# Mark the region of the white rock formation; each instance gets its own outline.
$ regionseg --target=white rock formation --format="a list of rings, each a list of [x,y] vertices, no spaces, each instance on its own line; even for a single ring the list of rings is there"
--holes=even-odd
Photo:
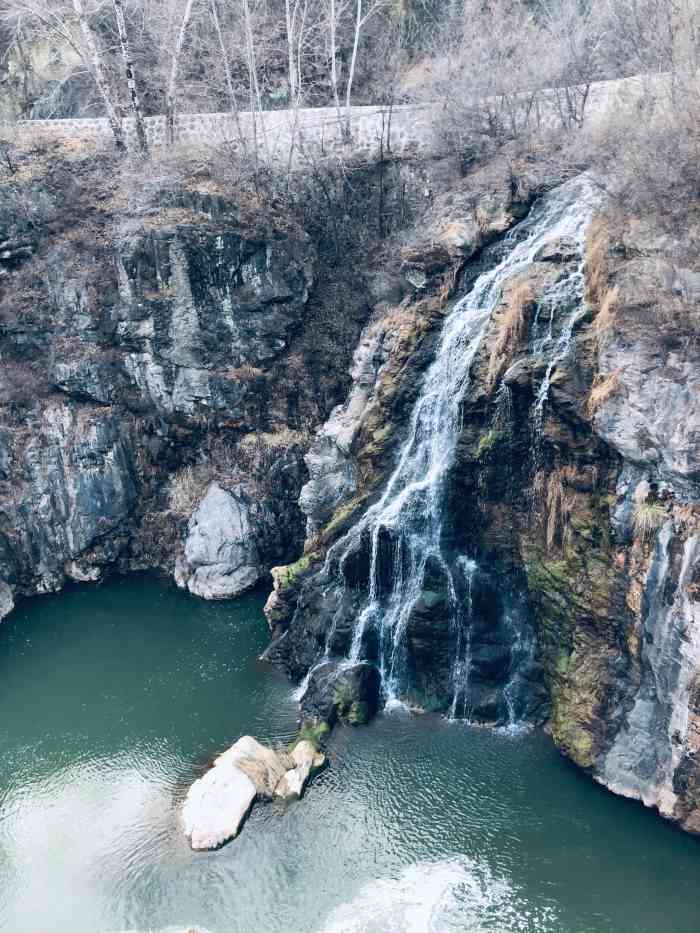
[[[264,571],[259,558],[247,500],[241,491],[228,492],[213,482],[190,519],[184,553],[184,561],[179,564],[175,574],[178,585],[185,586],[195,595],[208,599],[232,598],[257,583]]]
[[[236,836],[256,797],[260,799],[298,799],[312,773],[323,765],[325,759],[308,740],[299,742],[291,753],[277,752],[261,744],[249,736],[243,736],[229,749],[217,758],[212,769],[190,787],[183,808],[184,830],[192,848],[198,850],[217,848]]]

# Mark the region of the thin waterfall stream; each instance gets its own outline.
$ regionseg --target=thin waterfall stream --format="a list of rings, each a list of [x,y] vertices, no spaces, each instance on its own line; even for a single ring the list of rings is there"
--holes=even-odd
[[[576,323],[583,313],[583,275],[585,232],[595,203],[591,187],[579,178],[544,196],[503,240],[501,257],[494,267],[480,275],[447,316],[435,356],[424,377],[394,469],[379,500],[368,509],[359,521],[329,549],[321,576],[329,582],[345,588],[348,563],[364,545],[370,550],[365,591],[356,612],[347,663],[356,663],[365,658],[368,635],[375,636],[385,705],[400,703],[406,694],[407,651],[406,632],[410,616],[420,597],[428,573],[438,572],[445,576],[452,637],[452,700],[449,715],[468,718],[469,632],[472,620],[472,588],[479,571],[471,555],[450,559],[443,546],[443,512],[446,486],[462,425],[462,404],[470,385],[470,370],[487,334],[494,311],[500,304],[506,284],[529,268],[544,245],[561,240],[575,244],[579,261],[575,270],[562,276],[543,296],[552,316],[556,302],[573,308],[560,337],[542,341],[541,351],[550,351],[547,369],[536,400],[536,418],[541,418],[554,369],[570,348]],[[380,552],[388,539],[391,549],[390,574]],[[327,633],[324,659],[329,656],[332,633]],[[297,695],[303,695],[304,683]]]

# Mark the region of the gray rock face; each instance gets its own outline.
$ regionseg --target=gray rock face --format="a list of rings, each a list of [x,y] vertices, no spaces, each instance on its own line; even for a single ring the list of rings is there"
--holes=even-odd
[[[699,744],[694,713],[698,678],[700,674],[700,601],[692,584],[700,575],[700,536],[694,535],[687,539],[680,554],[673,555],[674,533],[673,522],[669,519],[660,532],[646,581],[645,604],[640,680],[622,726],[600,766],[598,779],[615,792],[642,800],[647,806],[656,806],[665,816],[682,818],[683,814],[676,812],[682,783],[678,781],[677,773],[682,762],[695,759]],[[695,817],[694,830],[700,828]]]
[[[228,492],[213,482],[189,522],[184,551],[184,561],[178,568],[178,582],[188,588],[190,592],[206,599],[231,598],[256,584],[265,572],[259,557],[251,514],[251,504],[239,486],[235,492]]]
[[[125,355],[124,368],[141,395],[161,411],[193,414],[200,406],[234,412],[241,404],[244,390],[234,375],[238,368],[264,366],[288,348],[290,336],[301,315],[311,281],[309,246],[281,239],[270,241],[246,240],[222,225],[221,232],[203,234],[192,226],[163,231],[158,239],[150,237],[119,257],[120,306],[116,326],[117,341]]]
[[[35,579],[35,589],[40,592],[58,588],[65,578],[65,565],[93,546],[114,535],[128,518],[136,499],[136,485],[133,449],[128,432],[113,415],[93,412],[78,412],[70,405],[55,402],[44,409],[40,431],[30,439],[23,452],[23,485],[12,511],[12,538],[0,539],[0,572],[9,583],[24,581],[29,576]]]
[[[299,501],[300,508],[307,517],[307,538],[309,538],[329,520],[338,504],[351,497],[357,488],[357,475],[353,446],[367,409],[372,400],[380,370],[387,357],[391,336],[384,322],[373,322],[366,326],[354,355],[351,371],[352,387],[346,403],[336,407],[317,433],[305,458],[309,479],[302,489]]]
[[[649,465],[657,476],[672,483],[679,493],[696,497],[700,489],[700,393],[697,387],[697,379],[700,372],[700,347],[696,338],[683,334],[674,320],[665,320],[658,307],[658,297],[665,294],[665,289],[652,272],[654,265],[649,259],[630,262],[624,276],[619,279],[620,305],[616,310],[614,324],[605,331],[600,340],[599,370],[615,379],[615,389],[599,408],[594,422],[598,433],[628,460],[637,465]],[[692,313],[689,306],[683,313],[688,315],[688,327],[692,330]]]

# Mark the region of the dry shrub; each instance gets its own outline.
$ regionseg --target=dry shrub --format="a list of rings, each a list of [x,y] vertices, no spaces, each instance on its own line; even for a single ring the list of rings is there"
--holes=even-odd
[[[579,474],[575,466],[566,466],[554,470],[546,481],[543,473],[540,481],[542,485],[542,493],[546,489],[545,505],[546,509],[546,545],[548,550],[552,550],[559,538],[563,549],[570,543],[573,532],[571,517],[580,501],[578,494],[572,490],[567,490],[567,481],[572,479]]]
[[[530,282],[519,282],[508,292],[506,310],[498,322],[495,335],[495,340],[490,356],[487,377],[490,386],[494,385],[506,364],[510,360],[520,344],[525,334],[525,310],[535,301],[535,290]]]
[[[170,511],[179,516],[188,517],[192,514],[201,500],[211,479],[211,472],[203,466],[186,466],[176,472],[170,480],[168,492],[168,503]]]
[[[651,502],[635,500],[633,512],[633,522],[635,533],[644,541],[651,537],[656,530],[663,524],[666,518],[667,514],[666,510],[662,504],[658,502]]]
[[[596,382],[592,388],[589,395],[586,406],[586,411],[589,418],[593,417],[602,404],[615,393],[619,384],[619,370],[617,370],[605,377],[599,374],[596,378]]]
[[[547,481],[546,492],[546,508],[547,512],[546,541],[548,551],[552,548],[557,537],[557,533],[563,525],[564,517],[563,510],[565,494],[560,470],[554,470]]]

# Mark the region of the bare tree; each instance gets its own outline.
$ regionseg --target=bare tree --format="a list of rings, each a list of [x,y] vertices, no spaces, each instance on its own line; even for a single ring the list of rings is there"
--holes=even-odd
[[[173,51],[169,79],[166,94],[166,135],[170,144],[174,144],[174,126],[176,103],[176,93],[178,74],[184,44],[194,5],[195,0],[184,0],[183,12],[176,38]]]
[[[137,137],[140,149],[143,154],[148,154],[148,147],[142,111],[137,88],[133,56],[130,47],[124,13],[123,0],[113,0],[116,21],[130,99],[131,109],[134,117]]]
[[[112,94],[107,79],[98,42],[91,28],[85,12],[82,0],[72,0],[74,9],[83,38],[84,47],[91,65],[96,86],[104,104],[107,117],[115,139],[117,149],[126,150],[123,134],[121,117],[112,100]]]
[[[225,77],[230,109],[235,119],[238,136],[244,151],[247,151],[247,142],[241,124],[238,102],[233,80],[230,63],[221,25],[221,18],[219,12],[218,0],[211,0],[212,19]]]

